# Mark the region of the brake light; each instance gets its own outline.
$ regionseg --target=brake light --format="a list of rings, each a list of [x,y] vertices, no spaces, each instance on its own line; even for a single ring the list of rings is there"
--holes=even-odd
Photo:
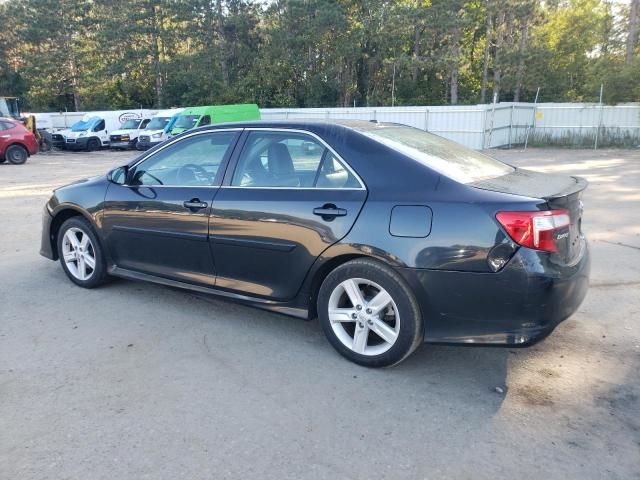
[[[530,248],[550,252],[557,252],[558,248],[556,242],[557,238],[555,232],[570,225],[570,220],[569,211],[565,209],[560,209],[556,210],[528,212],[505,211],[496,213],[496,218],[513,240],[520,245]]]

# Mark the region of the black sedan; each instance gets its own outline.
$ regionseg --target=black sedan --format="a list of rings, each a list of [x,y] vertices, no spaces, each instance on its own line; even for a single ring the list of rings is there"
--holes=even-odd
[[[219,295],[271,310],[308,319],[317,317],[329,341],[342,355],[359,364],[376,367],[398,364],[424,342],[433,343],[527,346],[543,338],[577,309],[587,292],[590,261],[587,244],[581,230],[583,178],[542,174],[518,169],[424,131],[400,125],[360,121],[346,122],[248,122],[205,127],[177,136],[103,176],[83,180],[56,190],[44,210],[41,255],[60,262],[67,276],[80,287],[93,288],[113,276],[149,281]]]

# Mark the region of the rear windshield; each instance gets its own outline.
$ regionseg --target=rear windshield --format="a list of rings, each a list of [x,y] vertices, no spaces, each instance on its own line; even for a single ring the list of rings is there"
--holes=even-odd
[[[402,153],[409,157],[454,180],[465,184],[505,175],[513,172],[514,168],[480,153],[443,138],[415,128],[400,126],[383,125],[370,129],[361,129],[361,133]]]

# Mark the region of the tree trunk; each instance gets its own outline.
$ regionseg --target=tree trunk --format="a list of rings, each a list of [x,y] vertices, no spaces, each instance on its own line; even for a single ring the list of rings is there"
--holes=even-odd
[[[501,77],[500,55],[504,39],[504,35],[503,28],[504,30],[505,13],[503,12],[500,20],[496,24],[496,38],[494,58],[493,90],[493,98],[495,98],[499,101]]]
[[[159,108],[163,108],[163,97],[162,93],[163,87],[163,82],[160,61],[160,52],[161,48],[158,21],[158,7],[154,4],[152,7],[151,23],[152,29],[152,45],[153,67],[155,79],[155,105]]]
[[[455,106],[458,102],[458,87],[459,65],[460,37],[460,26],[455,26],[452,36],[452,54],[453,62],[450,74],[451,79],[450,90],[450,103]]]
[[[636,45],[638,40],[638,24],[639,6],[640,0],[631,0],[630,14],[629,21],[629,29],[626,46],[626,53],[625,60],[628,65],[633,61],[635,52]]]
[[[222,73],[224,86],[227,87],[229,86],[229,74],[227,60],[227,51],[226,38],[224,30],[224,20],[222,4],[222,0],[216,0],[217,23],[217,27],[218,33],[220,40],[220,65]]]
[[[483,70],[481,88],[480,103],[485,103],[486,99],[486,94],[488,79],[488,70],[490,54],[490,50],[492,37],[491,30],[492,24],[492,20],[491,13],[487,11],[487,16],[485,36],[485,42],[483,62]]]
[[[521,34],[519,50],[519,61],[516,76],[516,83],[514,93],[514,102],[520,102],[520,96],[523,84],[525,69],[525,60],[527,48],[528,26],[527,20],[525,20],[521,30]]]

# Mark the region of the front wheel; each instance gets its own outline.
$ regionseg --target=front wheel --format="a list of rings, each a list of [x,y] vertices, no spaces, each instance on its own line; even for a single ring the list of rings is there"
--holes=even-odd
[[[72,217],[63,223],[58,233],[57,245],[60,262],[68,278],[76,284],[85,288],[93,288],[105,282],[107,276],[106,265],[99,241],[89,222],[82,217]]]
[[[380,262],[368,259],[356,259],[343,264],[330,273],[323,282],[319,292],[317,306],[320,323],[327,338],[334,348],[346,358],[358,364],[369,367],[383,367],[395,365],[403,361],[423,342],[423,320],[417,303],[413,294],[402,277],[389,267]]]
[[[28,156],[27,150],[23,147],[19,145],[10,145],[5,152],[5,156],[8,161],[13,164],[16,165],[24,164],[27,160]]]
[[[101,145],[100,141],[96,138],[90,138],[87,143],[87,151],[90,152],[100,149]]]

